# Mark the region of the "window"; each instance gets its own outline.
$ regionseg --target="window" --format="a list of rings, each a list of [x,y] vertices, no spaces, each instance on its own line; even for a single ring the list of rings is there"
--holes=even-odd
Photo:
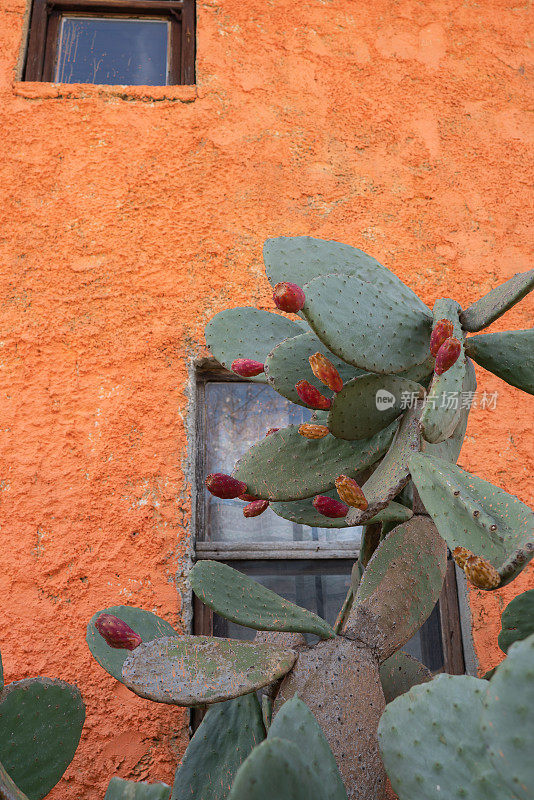
[[[348,591],[351,569],[359,551],[361,528],[330,529],[312,528],[285,521],[269,509],[257,518],[245,519],[242,514],[243,502],[236,500],[221,500],[204,491],[203,482],[206,474],[218,471],[230,473],[236,460],[271,427],[279,427],[308,420],[312,413],[283,399],[268,385],[237,380],[225,371],[199,373],[197,385],[198,399],[197,425],[199,444],[197,455],[196,557],[220,560],[243,572],[284,597],[316,613],[333,624]],[[454,563],[451,558],[441,597],[430,618],[403,649],[426,664],[432,672],[465,673]],[[194,633],[252,640],[256,632],[223,619],[194,599]]]
[[[194,84],[195,35],[195,15],[194,0],[33,0],[28,49],[24,79],[31,81],[46,81],[67,83],[146,85]]]

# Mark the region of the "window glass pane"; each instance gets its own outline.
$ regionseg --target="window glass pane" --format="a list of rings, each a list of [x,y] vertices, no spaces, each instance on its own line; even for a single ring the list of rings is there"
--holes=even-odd
[[[312,412],[287,400],[276,393],[269,385],[255,383],[214,381],[206,384],[205,398],[206,414],[206,436],[205,469],[206,474],[213,472],[231,473],[236,462],[250,446],[262,439],[269,428],[301,423],[310,419]],[[362,527],[339,529],[313,528],[292,523],[279,517],[269,509],[259,517],[246,519],[242,516],[243,502],[236,500],[222,500],[206,494],[206,538],[212,541],[256,542],[295,541],[326,541],[330,542],[359,541]]]
[[[63,16],[61,20],[55,81],[59,82],[74,83],[145,85],[167,85],[167,75],[169,24],[168,20],[143,19],[127,19],[72,16]]]

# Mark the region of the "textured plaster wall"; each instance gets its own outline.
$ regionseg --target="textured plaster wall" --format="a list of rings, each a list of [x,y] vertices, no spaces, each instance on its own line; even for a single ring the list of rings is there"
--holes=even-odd
[[[0,238],[1,616],[1,645],[8,681],[41,673],[77,682],[87,703],[87,722],[79,750],[63,781],[49,796],[55,800],[99,799],[110,775],[169,780],[186,742],[185,714],[138,699],[107,677],[90,656],[83,640],[86,622],[96,609],[122,601],[154,610],[180,628],[189,537],[190,487],[187,482],[188,366],[203,351],[203,327],[215,311],[242,303],[273,307],[261,263],[261,243],[271,235],[309,234],[355,244],[391,267],[431,305],[436,295],[452,296],[465,304],[529,265],[529,192],[533,131],[527,116],[533,68],[527,0],[426,0],[422,2],[331,0],[212,0],[198,3],[198,88],[134,90],[18,83],[16,69],[24,36],[24,0],[1,0],[0,45]],[[478,369],[480,386],[499,393],[496,411],[474,409],[460,464],[532,502],[532,400]],[[475,645],[482,671],[499,661],[496,639],[500,609],[517,593],[532,585],[532,569],[500,593],[471,593]],[[493,326],[493,330],[531,326],[533,306],[526,301]]]

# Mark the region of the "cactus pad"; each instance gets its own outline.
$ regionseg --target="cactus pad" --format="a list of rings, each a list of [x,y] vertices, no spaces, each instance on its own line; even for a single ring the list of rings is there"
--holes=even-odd
[[[98,612],[91,619],[87,627],[86,640],[92,655],[103,668],[118,681],[122,682],[122,668],[125,660],[131,651],[127,650],[111,648],[95,628],[95,620],[103,613],[114,615],[128,624],[135,632],[139,634],[144,642],[165,636],[173,636],[178,635],[173,627],[163,619],[152,613],[135,607],[125,606],[114,606]]]
[[[301,313],[319,338],[331,351],[348,363],[366,371],[385,374],[401,372],[425,361],[428,357],[431,328],[431,316],[404,303],[397,294],[369,283],[365,283],[351,275],[331,274],[316,278],[303,287],[306,295],[306,301]]]
[[[511,385],[534,395],[534,329],[507,332],[484,334],[467,338],[465,346],[467,354],[481,366],[493,373]]]
[[[302,325],[277,314],[249,307],[239,307],[223,311],[215,315],[206,326],[205,332],[206,342],[213,356],[229,370],[234,360],[241,358],[251,359],[264,363],[271,350],[284,339],[302,334],[303,330]],[[248,380],[265,383],[266,377],[263,373]]]
[[[410,460],[411,474],[427,510],[434,520],[441,535],[447,542],[451,551],[458,547],[464,547],[488,561],[501,575],[501,586],[514,579],[534,555],[534,513],[517,498],[497,487],[443,460],[416,453]]]
[[[253,693],[211,706],[189,744],[181,764],[176,771],[171,800],[226,800],[238,769],[255,747],[265,739],[265,731],[257,694]]]
[[[72,760],[79,742],[85,718],[85,707],[79,691],[76,687],[62,681],[40,677],[18,681],[8,685],[0,695],[0,760],[14,782],[30,800],[41,800],[57,783]]]
[[[113,777],[110,781],[105,795],[104,800],[169,800],[170,787],[166,784],[160,782],[152,784],[145,782],[140,782],[125,780],[119,777]]]
[[[346,800],[346,794],[338,768],[327,740],[317,720],[306,704],[295,695],[281,706],[272,723],[268,733],[268,739],[277,738],[293,742],[306,757],[307,761],[312,765],[316,777],[325,792],[325,800]]]
[[[501,650],[506,653],[511,644],[524,639],[534,633],[534,589],[524,592],[516,597],[508,604],[503,613],[501,619],[501,629],[498,639],[498,643]]]
[[[268,356],[265,362],[265,370],[268,381],[278,393],[295,403],[305,406],[294,387],[300,379],[305,379],[322,393],[331,394],[321,381],[314,375],[310,367],[309,357],[319,352],[326,356],[338,371],[341,377],[345,382],[350,380],[360,373],[356,368],[346,363],[331,353],[328,349],[311,331],[285,340],[276,346]]]
[[[141,645],[130,653],[123,666],[123,683],[139,696],[158,702],[188,707],[215,703],[244,695],[276,681],[291,670],[297,654],[291,650],[274,645],[203,636],[162,637]]]
[[[338,438],[350,440],[366,439],[377,433],[399,417],[414,397],[423,397],[424,388],[417,383],[395,375],[385,375],[365,374],[352,380],[335,396],[329,413],[327,425],[332,434]],[[385,405],[380,405],[380,400],[386,401]]]
[[[432,675],[429,669],[423,664],[411,656],[401,651],[397,651],[380,665],[380,679],[386,703],[387,704],[391,702],[397,697],[409,691],[412,687],[432,680]]]
[[[300,435],[297,424],[290,426],[273,433],[249,449],[237,463],[233,475],[246,483],[248,493],[260,498],[278,501],[298,500],[313,496],[333,487],[335,478],[342,474],[355,478],[357,474],[376,462],[388,449],[399,423],[395,421],[370,439],[351,442],[336,439],[331,434],[319,440],[311,440]]]
[[[329,638],[335,635],[329,624],[313,613],[294,604],[281,597],[244,574],[220,562],[208,560],[202,560],[197,562],[189,576],[189,580],[196,595],[207,605],[220,615],[238,624],[258,630],[268,630],[313,633],[323,638]]]
[[[488,326],[529,293],[534,287],[534,268],[528,272],[516,274],[502,285],[496,287],[461,313],[460,318],[463,329],[469,332],[477,332]]]
[[[3,800],[28,800],[28,797],[18,788],[0,762],[0,797]]]
[[[434,444],[427,442],[424,438],[422,441],[422,452],[429,455],[437,458],[441,458],[454,464],[457,462],[463,443],[467,427],[470,410],[470,398],[474,395],[477,386],[475,370],[472,361],[466,357],[466,371],[462,388],[462,397],[465,397],[466,402],[460,401],[460,410],[459,419],[453,432],[449,438]]]
[[[284,502],[274,502],[269,505],[277,515],[296,523],[312,527],[333,528],[343,528],[354,527],[353,523],[347,522],[347,517],[341,518],[328,518],[319,513],[313,505],[313,498],[307,498],[303,500]],[[366,524],[383,523],[398,523],[405,522],[413,516],[413,512],[401,504],[391,501],[388,505],[368,520]],[[334,489],[323,494],[334,499],[338,499],[338,495]]]

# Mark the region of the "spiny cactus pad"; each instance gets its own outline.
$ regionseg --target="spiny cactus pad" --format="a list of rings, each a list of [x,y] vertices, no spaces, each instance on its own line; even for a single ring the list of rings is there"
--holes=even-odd
[[[411,656],[401,651],[397,651],[380,665],[380,678],[385,699],[386,704],[392,702],[395,698],[408,691],[414,686],[430,681],[432,677],[430,670],[423,664]]]
[[[410,472],[427,510],[434,520],[441,535],[447,542],[451,551],[460,546],[485,559],[498,570],[504,585],[514,579],[534,555],[534,513],[517,498],[497,487],[443,460],[419,453],[410,458]]]
[[[463,329],[469,332],[477,332],[488,326],[527,295],[534,287],[534,268],[528,272],[515,274],[511,279],[496,287],[461,313],[460,318]]]
[[[220,615],[238,624],[258,630],[286,631],[312,633],[324,638],[330,638],[335,634],[327,622],[311,612],[296,605],[281,597],[244,574],[220,562],[208,560],[202,560],[197,562],[189,576],[189,580],[196,595],[207,605]]]
[[[181,764],[176,771],[171,800],[226,800],[238,769],[255,747],[265,739],[265,733],[260,706],[256,694],[252,693],[241,697],[211,706],[189,744]]]
[[[92,617],[87,627],[86,640],[92,655],[103,668],[118,681],[122,682],[122,669],[124,662],[131,651],[111,648],[96,629],[95,622],[103,612],[118,617],[129,625],[134,631],[140,635],[143,642],[166,636],[174,636],[178,634],[169,623],[151,612],[131,606],[114,606],[98,612]]]
[[[447,439],[437,443],[432,444],[423,439],[422,442],[422,452],[434,457],[441,458],[454,464],[458,459],[463,443],[467,427],[470,410],[470,400],[474,395],[477,386],[475,370],[472,361],[466,357],[466,369],[460,402],[460,412],[459,419],[451,436]]]
[[[0,762],[0,798],[3,800],[30,800],[15,784]]]
[[[41,800],[57,783],[70,763],[78,745],[85,718],[85,707],[79,691],[76,687],[62,681],[40,677],[18,681],[8,685],[0,694],[0,760],[16,785],[32,800]]]
[[[312,527],[335,528],[341,528],[354,527],[351,523],[347,522],[347,518],[327,518],[317,512],[313,505],[313,498],[307,498],[302,500],[283,502],[274,502],[269,505],[277,515],[296,523]],[[413,511],[398,503],[390,502],[387,506],[370,519],[366,524],[389,522],[401,523],[413,517]],[[331,490],[323,494],[334,499],[339,499],[336,490]]]
[[[498,643],[501,650],[506,653],[511,644],[517,641],[521,641],[534,633],[534,589],[524,592],[515,598],[508,604],[503,613],[501,619],[501,630],[498,637]]]
[[[302,334],[303,328],[301,324],[277,314],[249,307],[238,307],[223,311],[215,315],[206,326],[205,331],[206,342],[213,356],[229,370],[234,360],[241,358],[251,359],[264,363],[271,350],[284,339]],[[266,377],[263,373],[248,379],[252,381],[266,383]]]
[[[256,748],[238,770],[230,795],[228,800],[302,800],[327,800],[327,791],[318,778],[313,765],[308,761],[307,754],[302,752],[300,748],[291,741],[272,737],[268,739]]]
[[[460,342],[461,346],[460,355],[452,366],[440,375],[435,374],[426,401],[421,421],[423,436],[428,442],[435,443],[441,442],[449,438],[453,433],[459,421],[461,412],[462,389],[466,373],[466,362],[463,343],[464,335],[459,320],[460,305],[454,301],[447,299],[437,300],[434,306],[434,316],[436,320],[447,318],[453,325],[454,335]]]
[[[139,782],[127,780],[117,777],[113,777],[110,781],[105,795],[104,800],[169,800],[170,787],[162,782],[156,783]]]
[[[394,274],[375,259],[358,249],[342,243],[303,236],[304,237],[282,237],[269,239],[264,243],[263,254],[267,277],[273,287],[280,281],[292,281],[301,286],[322,275],[338,273],[355,276],[362,281],[370,283],[382,290],[387,290],[399,297],[406,305],[424,313],[429,313],[428,309],[415,293]]]
[[[523,330],[484,334],[467,338],[465,346],[466,353],[481,366],[493,373],[511,385],[534,395],[534,329]]]
[[[296,696],[284,703],[274,718],[268,732],[268,739],[277,738],[293,742],[299,749],[313,769],[318,782],[324,787],[326,800],[346,800],[346,794],[340,773],[327,740],[317,720],[306,704]]]
[[[163,637],[141,645],[131,653],[124,663],[122,676],[124,684],[139,696],[158,702],[188,707],[219,702],[247,694],[271,683],[285,675],[293,665],[297,654],[291,650],[274,645],[203,636]]]
[[[295,390],[295,386],[300,379],[305,379],[325,395],[332,395],[321,381],[313,374],[308,358],[317,352],[326,355],[338,371],[345,382],[362,373],[333,354],[328,349],[311,331],[285,340],[276,346],[268,356],[265,362],[265,370],[268,381],[278,393],[295,403],[305,405]]]
[[[248,492],[259,498],[277,501],[299,500],[319,494],[333,487],[335,479],[340,473],[356,478],[357,474],[377,461],[388,449],[399,423],[395,421],[370,439],[351,442],[337,439],[331,435],[318,440],[310,440],[300,435],[299,426],[295,425],[280,429],[250,448],[237,463],[233,475],[247,484]]]
[[[419,384],[396,375],[384,375],[366,374],[349,381],[334,398],[327,422],[328,428],[335,437],[350,440],[366,439],[380,431],[401,415],[403,409],[407,408],[406,400],[411,401],[412,397],[424,396],[424,388]]]
[[[316,334],[331,351],[347,362],[366,371],[385,374],[401,372],[425,361],[428,356],[432,319],[427,313],[417,310],[404,303],[397,294],[369,283],[365,283],[351,275],[332,274],[316,278],[303,287],[306,294],[306,301],[301,313]]]
[[[369,643],[381,652],[381,660],[385,660],[410,639],[430,615],[439,597],[447,566],[447,548],[431,521],[424,517],[415,517],[391,531],[378,547],[367,565],[357,591],[355,601],[346,624],[347,634],[351,637],[370,637]]]

